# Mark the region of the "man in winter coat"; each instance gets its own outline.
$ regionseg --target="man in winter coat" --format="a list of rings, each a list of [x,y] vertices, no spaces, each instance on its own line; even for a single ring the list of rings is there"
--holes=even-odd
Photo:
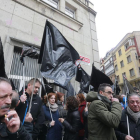
[[[32,105],[31,110],[31,114],[33,118],[33,122],[32,120],[33,125],[33,129],[32,136],[34,140],[36,140],[39,134],[43,124],[45,120],[44,113],[43,111],[41,98],[37,94],[41,84],[39,80],[37,79],[36,78],[33,94]],[[22,123],[24,123],[24,119],[29,108],[31,96],[33,88],[34,81],[34,77],[33,79],[31,79],[28,83],[26,91],[24,95],[22,94],[20,98],[21,101],[16,109],[17,112],[19,116]]]
[[[114,128],[117,128],[119,124],[121,117],[122,108],[120,103],[119,103],[118,99],[114,98],[113,99],[113,94],[112,90],[111,85],[107,84],[102,84],[99,86],[98,93],[92,91],[88,93],[87,97],[86,98],[87,102],[91,102],[90,107],[89,105],[88,124],[88,140],[117,140],[115,134]]]
[[[127,108],[122,111],[122,114],[121,121],[117,130],[116,131],[116,135],[118,140],[140,140],[140,96],[137,94],[133,93],[128,96],[128,104]],[[129,126],[130,135],[128,135],[128,128]],[[128,119],[129,125],[127,125],[127,117],[128,115]]]
[[[23,127],[20,123],[20,120],[16,112],[17,111],[10,111],[10,108],[12,96],[12,89],[11,84],[7,79],[3,78],[0,77],[0,140],[32,140],[32,139],[28,133]]]

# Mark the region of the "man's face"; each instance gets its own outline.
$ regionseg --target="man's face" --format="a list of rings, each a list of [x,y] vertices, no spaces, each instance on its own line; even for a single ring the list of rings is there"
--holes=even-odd
[[[35,85],[34,89],[34,93],[32,94],[37,94],[40,87],[40,83],[38,82],[36,82]],[[29,87],[30,93],[28,94],[31,94],[33,89],[33,84],[28,84],[28,89]]]
[[[101,93],[104,97],[105,95],[111,102],[111,100],[113,97],[113,93],[112,88],[107,86],[105,89],[105,91],[100,91],[100,95]]]
[[[134,95],[134,96],[129,97],[128,104],[129,108],[134,112],[139,112],[140,110],[140,101],[139,97]]]
[[[12,89],[11,85],[5,82],[1,82],[0,85],[0,117],[5,116],[3,115],[7,114],[8,110],[9,111],[11,103],[12,97]]]

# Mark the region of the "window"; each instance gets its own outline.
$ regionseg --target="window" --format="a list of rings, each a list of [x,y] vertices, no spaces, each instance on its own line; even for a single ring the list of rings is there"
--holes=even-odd
[[[135,45],[134,40],[135,39],[129,39],[125,44],[124,46],[126,51],[130,46],[134,46]]]
[[[118,71],[118,67],[119,66],[115,65],[115,71]]]
[[[124,67],[123,59],[120,63],[121,67]]]
[[[58,9],[58,0],[41,0],[43,1],[57,9]]]
[[[138,59],[138,56],[136,52],[135,55],[136,59]]]
[[[118,51],[120,57],[122,54],[121,49]]]
[[[71,17],[74,18],[75,18],[75,11],[68,7],[66,7],[65,10],[65,14],[66,14]]]
[[[105,70],[105,74],[107,74],[114,70],[114,66],[113,65],[111,66]]]
[[[65,4],[65,14],[66,14],[71,17],[74,18],[75,18],[75,14],[76,8],[71,5],[67,2]]]
[[[116,76],[118,82],[120,82],[120,80],[119,76],[120,75]]]
[[[134,71],[134,69],[131,69],[129,70],[131,78],[133,76],[135,76]]]
[[[128,41],[125,45],[125,49],[126,51],[129,47],[129,43]]]
[[[116,59],[116,55],[114,55],[113,58],[114,62]]]
[[[127,58],[127,62],[130,63],[131,62],[131,58],[130,54]]]
[[[104,64],[104,66],[106,66],[111,63],[110,62],[108,59]]]

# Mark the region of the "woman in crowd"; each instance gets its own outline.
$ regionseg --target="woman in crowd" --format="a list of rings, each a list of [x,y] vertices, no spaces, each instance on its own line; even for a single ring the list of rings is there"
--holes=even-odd
[[[84,132],[85,134],[84,125],[84,120],[83,116],[85,107],[86,107],[86,103],[84,95],[82,93],[78,93],[77,95],[77,99],[79,103],[79,105],[78,110],[80,114],[80,118],[81,122],[79,133],[79,140],[83,140],[84,138]]]
[[[56,96],[57,94],[57,102],[59,115],[60,118],[65,118],[67,114],[66,108],[65,110],[63,105],[64,99],[64,94],[60,92],[57,92]]]
[[[49,93],[48,96],[48,102],[47,104],[43,106],[44,114],[45,114],[46,124],[48,126],[47,137],[46,135],[46,140],[62,140],[62,125],[58,120],[59,116],[58,109],[58,105],[54,102],[56,102],[56,94],[54,93]]]
[[[65,129],[64,139],[62,140],[77,140],[78,138],[78,134],[80,122],[80,115],[78,109],[78,102],[75,97],[69,96],[66,100],[66,108],[68,111],[65,121],[63,118],[59,118],[59,121],[64,125]]]

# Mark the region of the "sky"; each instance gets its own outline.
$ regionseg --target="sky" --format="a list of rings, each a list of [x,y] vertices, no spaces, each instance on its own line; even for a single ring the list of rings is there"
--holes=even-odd
[[[94,9],[97,13],[95,21],[96,23],[96,28],[98,41],[99,53],[100,58],[101,58],[105,57],[106,53],[113,48],[117,46],[117,45],[123,38],[127,33],[130,33],[134,31],[140,31],[140,0],[90,0],[94,5]]]

